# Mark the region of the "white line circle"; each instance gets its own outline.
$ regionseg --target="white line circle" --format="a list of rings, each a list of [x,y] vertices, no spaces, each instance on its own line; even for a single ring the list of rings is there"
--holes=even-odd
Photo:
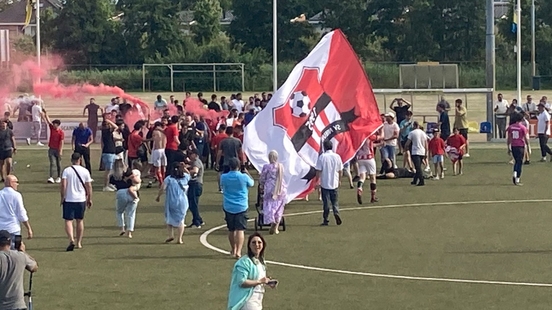
[[[458,283],[477,284],[505,285],[514,286],[547,287],[552,287],[552,283],[519,282],[478,280],[453,278],[447,278],[412,276],[350,271],[302,265],[275,261],[265,261],[269,264],[300,269],[332,273],[354,275],[382,278],[407,280]],[[340,211],[349,211],[373,209],[405,208],[412,207],[438,206],[461,205],[486,204],[517,203],[527,203],[552,202],[552,199],[534,199],[530,200],[508,200],[486,201],[443,202],[429,203],[422,203],[395,205],[379,206],[366,206],[340,209]],[[215,247],[208,242],[209,235],[215,231],[225,228],[226,224],[211,228],[204,232],[200,237],[200,242],[207,248],[220,253],[229,255],[228,251]],[[285,214],[286,217],[306,215],[322,213],[322,210],[317,210],[313,211],[308,211],[289,214]],[[248,221],[253,221],[253,218]]]

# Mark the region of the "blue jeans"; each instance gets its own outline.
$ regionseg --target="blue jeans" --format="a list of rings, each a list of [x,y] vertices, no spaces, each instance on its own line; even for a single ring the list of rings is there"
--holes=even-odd
[[[196,182],[188,182],[189,187],[187,193],[188,200],[189,204],[189,209],[191,212],[193,217],[192,224],[194,226],[202,226],[203,222],[202,218],[199,212],[199,198],[202,194],[203,190],[203,184]]]
[[[336,189],[327,189],[321,188],[321,193],[323,205],[323,219],[326,224],[328,222],[328,218],[330,211],[329,204],[331,203],[334,215],[339,215],[338,196],[338,190]]]
[[[383,159],[390,159],[393,163],[394,166],[396,164],[395,159],[396,158],[395,153],[395,146],[387,145],[386,145],[381,148],[381,154]]]
[[[135,223],[136,211],[139,199],[135,199],[129,194],[128,189],[122,189],[117,191],[116,200],[116,216],[118,228],[119,227],[123,229],[125,228],[125,217],[126,219],[126,230],[133,232]]]
[[[512,156],[513,156],[515,162],[514,165],[513,170],[515,174],[514,177],[520,178],[522,173],[523,160],[525,149],[524,147],[511,147]]]

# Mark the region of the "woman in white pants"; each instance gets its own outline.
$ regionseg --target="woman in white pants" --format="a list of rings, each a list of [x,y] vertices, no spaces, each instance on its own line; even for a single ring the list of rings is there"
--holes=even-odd
[[[124,170],[124,165],[123,160],[119,159],[115,162],[113,174],[110,179],[110,183],[114,185],[117,189],[116,198],[116,213],[117,225],[121,230],[119,235],[122,236],[127,234],[128,238],[132,238],[132,232],[134,231],[134,227],[136,215],[136,211],[139,200],[139,191],[141,183],[140,175],[141,176],[140,170],[133,169],[130,175],[125,175]]]

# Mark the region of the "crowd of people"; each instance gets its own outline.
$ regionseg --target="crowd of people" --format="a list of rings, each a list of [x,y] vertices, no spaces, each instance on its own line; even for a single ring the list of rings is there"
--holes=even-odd
[[[115,192],[115,217],[120,236],[133,237],[143,179],[150,179],[145,187],[158,187],[157,202],[165,194],[164,209],[167,232],[166,243],[183,244],[185,227],[201,228],[205,223],[201,215],[200,198],[203,193],[203,178],[206,168],[218,171],[218,186],[227,225],[230,255],[238,260],[234,268],[229,299],[229,309],[260,309],[265,285],[275,287],[279,281],[267,278],[264,260],[265,239],[259,234],[251,235],[246,243],[247,255],[242,257],[249,205],[248,192],[255,182],[248,170],[248,161],[242,149],[243,130],[266,105],[272,95],[264,93],[252,96],[245,103],[239,93],[228,98],[212,95],[208,102],[200,92],[195,99],[188,93],[182,104],[171,95],[168,102],[159,94],[151,109],[113,97],[109,105],[102,107],[92,98],[82,113],[88,118],[73,131],[71,141],[71,165],[63,170],[61,166],[65,136],[59,119],[52,120],[38,98],[31,99],[30,118],[21,121],[32,121],[39,147],[41,124],[49,126],[48,156],[50,165],[47,183],[60,184],[60,201],[68,242],[67,251],[83,248],[85,209],[93,207],[92,166],[90,148],[96,140],[95,133],[100,132],[100,170],[104,171],[101,181],[103,192]],[[322,226],[328,226],[331,211],[338,226],[344,222],[339,212],[339,190],[342,175],[346,174],[351,190],[356,186],[357,202],[363,204],[364,183],[369,181],[370,203],[377,203],[377,179],[412,178],[411,185],[424,186],[427,179],[441,180],[446,176],[445,157],[451,159],[453,175],[463,175],[463,158],[469,157],[467,111],[461,99],[456,100],[453,108],[443,97],[437,105],[438,121],[435,127],[424,129],[421,123],[414,120],[410,102],[398,97],[390,106],[392,111],[381,115],[382,126],[376,134],[368,138],[351,161],[343,164],[331,141],[323,141],[323,150],[316,164],[318,194],[323,206]],[[17,191],[18,179],[13,174],[12,158],[17,150],[8,114],[0,123],[0,165],[5,186],[0,193],[0,246],[9,254],[7,249],[24,248],[13,243],[21,233],[21,225],[25,226],[29,239],[34,235],[23,204],[23,198]],[[509,105],[500,94],[495,108],[496,116],[506,114],[511,124],[504,132],[514,165],[513,184],[520,185],[522,163],[529,163],[528,119],[536,117],[543,160],[552,152],[546,144],[550,131],[550,105],[542,101],[532,109]],[[287,192],[283,166],[275,150],[267,154],[267,163],[260,172],[259,183],[264,224],[270,227],[269,233],[277,236],[284,212]],[[185,103],[189,100],[200,101],[207,110],[228,111],[228,116],[214,119],[188,112]],[[20,260],[28,270],[36,271],[36,263],[29,255],[2,254],[0,271],[8,260]],[[20,289],[17,283],[9,298],[19,294]],[[379,151],[381,163],[378,169],[375,156]],[[193,220],[184,224],[189,209]],[[449,119],[449,112],[454,114],[453,127]],[[398,166],[398,156],[403,156],[402,167]],[[30,111],[19,104],[17,111]],[[509,108],[503,112],[503,103]]]

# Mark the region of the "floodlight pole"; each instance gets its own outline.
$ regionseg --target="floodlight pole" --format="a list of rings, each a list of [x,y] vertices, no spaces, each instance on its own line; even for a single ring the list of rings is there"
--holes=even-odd
[[[521,104],[522,100],[522,50],[521,52],[522,46],[522,38],[521,34],[522,30],[521,19],[521,0],[517,0],[517,5],[516,9],[517,17],[517,22],[516,20],[517,26],[516,30],[517,32],[517,92],[518,104]]]
[[[532,25],[531,29],[532,35],[532,48],[531,52],[532,70],[532,76],[536,76],[537,71],[536,68],[536,15],[535,0],[532,0],[531,5],[531,19]]]
[[[496,82],[495,61],[495,25],[494,4],[494,0],[487,0],[486,3],[486,69],[486,87],[494,91]],[[487,117],[487,121],[493,125],[493,130],[495,127],[493,104],[493,92],[488,92],[486,99],[487,103],[486,107]],[[487,136],[487,141],[489,141],[493,138],[493,134],[489,133]]]
[[[278,60],[277,53],[278,49],[277,40],[278,42],[277,31],[277,0],[273,0],[273,92],[276,92],[278,88],[278,71],[277,73],[278,66],[277,62]]]
[[[41,20],[40,19],[40,0],[36,0],[36,38],[37,58],[37,63],[40,69],[41,65],[41,37],[40,24]],[[40,84],[41,80],[40,74],[38,77],[38,81]]]

